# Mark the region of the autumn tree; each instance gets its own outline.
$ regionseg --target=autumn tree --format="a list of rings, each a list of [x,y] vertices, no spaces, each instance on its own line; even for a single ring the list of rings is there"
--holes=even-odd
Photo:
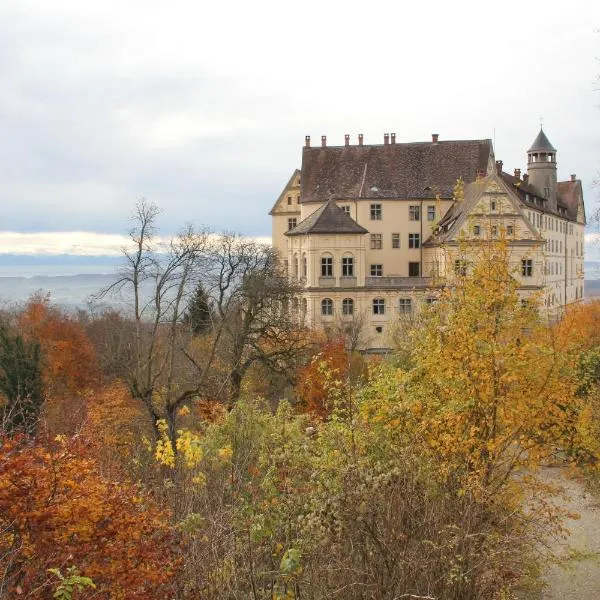
[[[59,308],[52,305],[49,298],[41,295],[33,295],[18,316],[18,327],[26,339],[40,344],[43,357],[43,379],[49,396],[74,395],[98,384],[98,375],[96,353],[86,334],[84,327],[75,318],[64,313]]]
[[[154,424],[155,438],[160,435],[159,422],[166,421],[172,446],[176,448],[178,410],[207,393],[214,396],[214,388],[225,389],[228,403],[235,402],[239,396],[243,378],[256,361],[275,371],[285,371],[289,359],[303,349],[304,338],[296,321],[283,309],[296,290],[281,274],[271,248],[232,234],[210,236],[207,231],[197,232],[190,226],[161,247],[156,236],[156,223],[159,212],[155,205],[142,200],[136,206],[134,225],[130,233],[131,245],[124,253],[125,263],[116,282],[101,294],[116,292],[127,293],[132,300],[134,331],[132,358],[125,377],[132,396],[142,402]],[[194,292],[212,311],[212,319],[204,321],[202,334],[194,335],[183,323],[188,305],[194,301]]]
[[[97,588],[87,597],[102,598],[137,598],[174,597],[173,579],[178,562],[176,555],[176,539],[168,523],[168,516],[139,488],[124,481],[106,479],[99,474],[99,466],[91,456],[87,443],[81,437],[71,440],[63,438],[57,443],[44,445],[29,438],[0,439],[0,555],[3,565],[0,581],[0,596],[50,598],[55,585],[47,569],[75,567],[84,575],[92,579]]]
[[[431,451],[441,461],[460,468],[469,483],[488,494],[499,494],[514,485],[513,475],[524,467],[533,468],[569,439],[576,426],[578,400],[576,396],[577,374],[569,355],[558,350],[552,329],[540,318],[534,298],[524,307],[517,294],[518,283],[511,267],[509,247],[505,240],[478,245],[478,255],[468,273],[461,275],[429,311],[422,327],[414,339],[414,368],[409,372],[405,384],[407,409],[417,417],[415,434],[427,439]]]

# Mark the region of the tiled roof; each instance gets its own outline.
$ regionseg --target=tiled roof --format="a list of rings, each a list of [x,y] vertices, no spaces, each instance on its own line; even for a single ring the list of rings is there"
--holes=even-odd
[[[541,127],[540,131],[528,151],[529,152],[556,152],[556,150],[549,141]]]
[[[458,178],[462,177],[465,182],[475,181],[478,171],[487,172],[493,156],[491,139],[480,140],[425,142],[416,143],[330,147],[305,147],[303,151],[302,168],[302,193],[301,202],[320,202],[332,199],[354,199],[433,198],[438,193],[443,199],[452,197],[453,188]]]
[[[557,205],[559,210],[554,210],[548,206],[548,203],[539,191],[528,183],[528,182],[503,172],[501,178],[517,192],[521,201],[524,206],[563,218],[575,221],[577,214],[577,202],[575,202],[574,211],[570,209],[563,196],[567,189],[564,185],[577,182],[559,182],[557,185]],[[565,215],[561,209],[567,210]]]
[[[334,201],[329,201],[302,221],[293,229],[285,233],[285,235],[292,236],[306,234],[364,234],[369,232],[366,229],[357,224],[345,211],[336,205]]]
[[[583,194],[581,182],[580,180],[569,180],[571,181],[557,182],[557,191],[562,203],[567,209],[568,218],[573,221],[577,221],[578,209],[580,205],[583,207]],[[584,224],[585,222],[585,211],[584,213]]]

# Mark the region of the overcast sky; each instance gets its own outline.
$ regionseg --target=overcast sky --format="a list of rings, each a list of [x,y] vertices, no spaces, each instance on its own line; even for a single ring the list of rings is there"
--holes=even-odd
[[[600,171],[600,61],[600,2],[589,0],[515,2],[445,1],[352,3],[322,0],[233,2],[106,0],[1,0],[0,13],[0,231],[35,233],[76,231],[115,235],[125,231],[132,204],[142,195],[162,206],[161,230],[172,233],[187,221],[256,236],[270,235],[269,210],[294,168],[299,167],[304,134],[311,134],[316,144],[325,133],[330,144],[343,144],[343,134],[365,133],[365,143],[382,143],[384,132],[396,132],[398,142],[427,140],[434,131],[443,139],[495,138],[496,158],[504,160],[505,170],[526,166],[525,152],[537,134],[542,116],[546,133],[558,151],[559,178],[566,179],[574,172],[584,181],[588,213],[594,209],[600,194],[590,186]],[[18,247],[20,237],[0,237],[5,249]],[[96,254],[102,236],[82,237],[79,246],[89,240]]]

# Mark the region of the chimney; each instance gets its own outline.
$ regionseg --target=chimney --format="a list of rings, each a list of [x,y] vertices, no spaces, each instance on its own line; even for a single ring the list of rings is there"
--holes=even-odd
[[[389,143],[389,135],[390,134],[386,133],[384,135],[384,145],[388,145]]]
[[[570,177],[570,181],[574,182],[575,180],[576,182],[576,174],[571,174]]]
[[[350,144],[350,136],[349,134],[345,134],[344,138],[345,142],[345,146],[349,146]]]
[[[498,160],[496,162],[496,170],[498,175],[500,175],[502,174],[503,162],[504,161]]]
[[[524,173],[526,174],[523,174],[523,182],[527,182],[529,178],[529,174],[528,173]]]
[[[325,135],[322,135],[321,138],[321,143],[322,147],[326,147],[327,145],[327,139]]]
[[[391,144],[395,144],[396,142],[396,133],[391,133]]]
[[[305,138],[305,147],[307,147],[307,148],[311,146],[311,142],[310,141],[311,139],[309,135],[306,135]]]
[[[485,170],[481,169],[478,169],[477,172],[477,180],[485,178],[486,173]]]
[[[358,135],[358,145],[361,146],[363,145],[363,137],[364,137],[362,133]]]
[[[435,133],[433,134],[432,135],[432,143],[434,144],[438,144],[439,134]]]
[[[521,169],[519,168],[515,168],[514,171],[514,177],[518,179],[522,178],[521,177]]]

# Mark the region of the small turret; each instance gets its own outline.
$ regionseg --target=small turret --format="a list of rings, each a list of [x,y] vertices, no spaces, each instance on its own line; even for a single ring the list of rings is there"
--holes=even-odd
[[[557,207],[557,179],[556,150],[552,145],[546,136],[542,128],[541,129],[528,151],[528,168],[529,184],[536,189],[540,196],[547,199],[548,207],[552,210],[556,211]]]

